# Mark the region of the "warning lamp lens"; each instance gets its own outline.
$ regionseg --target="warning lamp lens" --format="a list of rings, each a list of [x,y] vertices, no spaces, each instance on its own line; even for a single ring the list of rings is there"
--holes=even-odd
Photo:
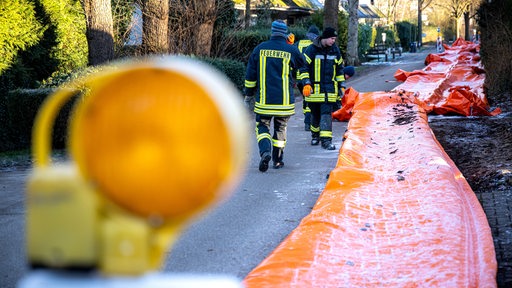
[[[140,67],[135,69],[122,69],[104,77],[99,77],[92,82],[90,92],[75,113],[71,135],[72,154],[84,176],[96,184],[100,192],[119,205],[139,215],[150,217],[155,215],[163,218],[180,217],[207,205],[217,198],[219,191],[238,171],[239,155],[233,152],[232,132],[227,124],[226,117],[207,90],[196,80],[175,70],[158,67]],[[245,121],[244,117],[232,121]]]

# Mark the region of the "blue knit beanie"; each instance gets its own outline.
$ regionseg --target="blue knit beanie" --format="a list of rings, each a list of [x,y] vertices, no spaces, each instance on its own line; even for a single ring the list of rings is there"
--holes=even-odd
[[[320,33],[319,29],[314,25],[311,25],[308,30],[307,34],[306,35],[307,38],[312,41],[318,37]]]
[[[354,76],[355,72],[355,68],[352,66],[346,66],[343,70],[344,74],[348,75],[350,77]]]
[[[288,33],[288,29],[286,23],[282,20],[276,20],[272,22],[271,31],[271,36],[280,36],[284,38],[287,38]]]

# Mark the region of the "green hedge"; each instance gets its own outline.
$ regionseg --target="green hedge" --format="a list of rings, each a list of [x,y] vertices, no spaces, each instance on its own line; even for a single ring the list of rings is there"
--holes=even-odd
[[[30,148],[33,123],[39,108],[46,98],[54,90],[50,89],[18,89],[9,92],[1,98],[0,107],[0,117],[5,125],[0,126],[0,134],[4,140],[0,142],[0,152],[19,150]],[[57,149],[61,149],[65,147],[67,124],[72,104],[70,101],[61,111],[56,119],[52,132],[53,138],[52,146]]]
[[[225,55],[223,55],[223,58],[231,59],[240,61],[246,64],[248,60],[251,53],[256,46],[262,42],[268,40],[270,37],[270,28],[257,28],[259,29],[238,30],[231,34],[231,40],[226,44],[225,49]]]
[[[216,58],[218,59],[206,58],[199,59],[211,65],[217,69],[221,72],[237,87],[240,92],[243,91],[246,69],[246,65],[239,61],[224,59]]]
[[[398,22],[395,24],[399,39],[400,39],[400,43],[401,45],[405,51],[409,51],[410,49],[410,44],[413,42],[418,41],[416,40],[417,30],[417,25],[411,23],[406,21],[401,21],[403,22]]]
[[[21,89],[13,90],[5,94],[0,93],[0,120],[2,124],[0,127],[0,152],[28,149],[31,144],[31,139],[32,129],[36,115],[41,105],[48,95],[52,93],[56,87],[61,86],[67,82],[91,73],[95,73],[102,70],[101,66],[86,69],[73,73],[67,74],[63,74],[47,79],[44,83],[44,87],[40,89]],[[202,58],[201,60],[211,65],[226,75],[241,92],[244,84],[245,70],[245,64],[238,61],[223,59]],[[61,110],[57,117],[52,131],[53,136],[52,145],[53,149],[61,149],[65,148],[67,135],[67,125],[70,113],[74,101],[70,101]]]

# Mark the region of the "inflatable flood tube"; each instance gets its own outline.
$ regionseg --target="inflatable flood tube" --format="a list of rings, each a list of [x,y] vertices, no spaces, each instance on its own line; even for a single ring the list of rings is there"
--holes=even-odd
[[[461,40],[455,42],[446,52],[437,54],[430,54],[426,57],[425,64],[427,65],[424,69],[408,72],[398,69],[394,76],[399,81],[404,81],[391,91],[405,91],[415,93],[419,99],[426,104],[427,113],[434,113],[439,115],[452,114],[456,114],[466,116],[495,116],[502,112],[499,107],[491,111],[484,92],[483,86],[485,78],[485,71],[481,65],[479,53],[479,45]]]
[[[273,252],[247,275],[243,282],[246,287],[469,287],[496,287],[497,262],[490,228],[485,215],[474,193],[461,173],[436,140],[428,124],[425,110],[419,104],[417,98],[396,92],[371,92],[358,95],[339,155],[336,167],[331,173],[325,188],[311,212]]]

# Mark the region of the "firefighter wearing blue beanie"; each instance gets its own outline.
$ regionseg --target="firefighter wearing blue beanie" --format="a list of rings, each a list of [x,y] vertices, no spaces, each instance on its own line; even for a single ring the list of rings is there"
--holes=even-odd
[[[287,122],[295,112],[295,98],[293,90],[293,76],[296,70],[306,65],[304,57],[297,47],[287,42],[288,28],[285,22],[281,20],[272,21],[271,30],[271,37],[254,48],[248,60],[245,79],[244,102],[255,115],[256,129],[256,137],[260,157],[259,171],[266,172],[269,167],[269,163],[272,159],[274,169],[280,169],[284,167],[284,151],[286,144],[286,134]]]

